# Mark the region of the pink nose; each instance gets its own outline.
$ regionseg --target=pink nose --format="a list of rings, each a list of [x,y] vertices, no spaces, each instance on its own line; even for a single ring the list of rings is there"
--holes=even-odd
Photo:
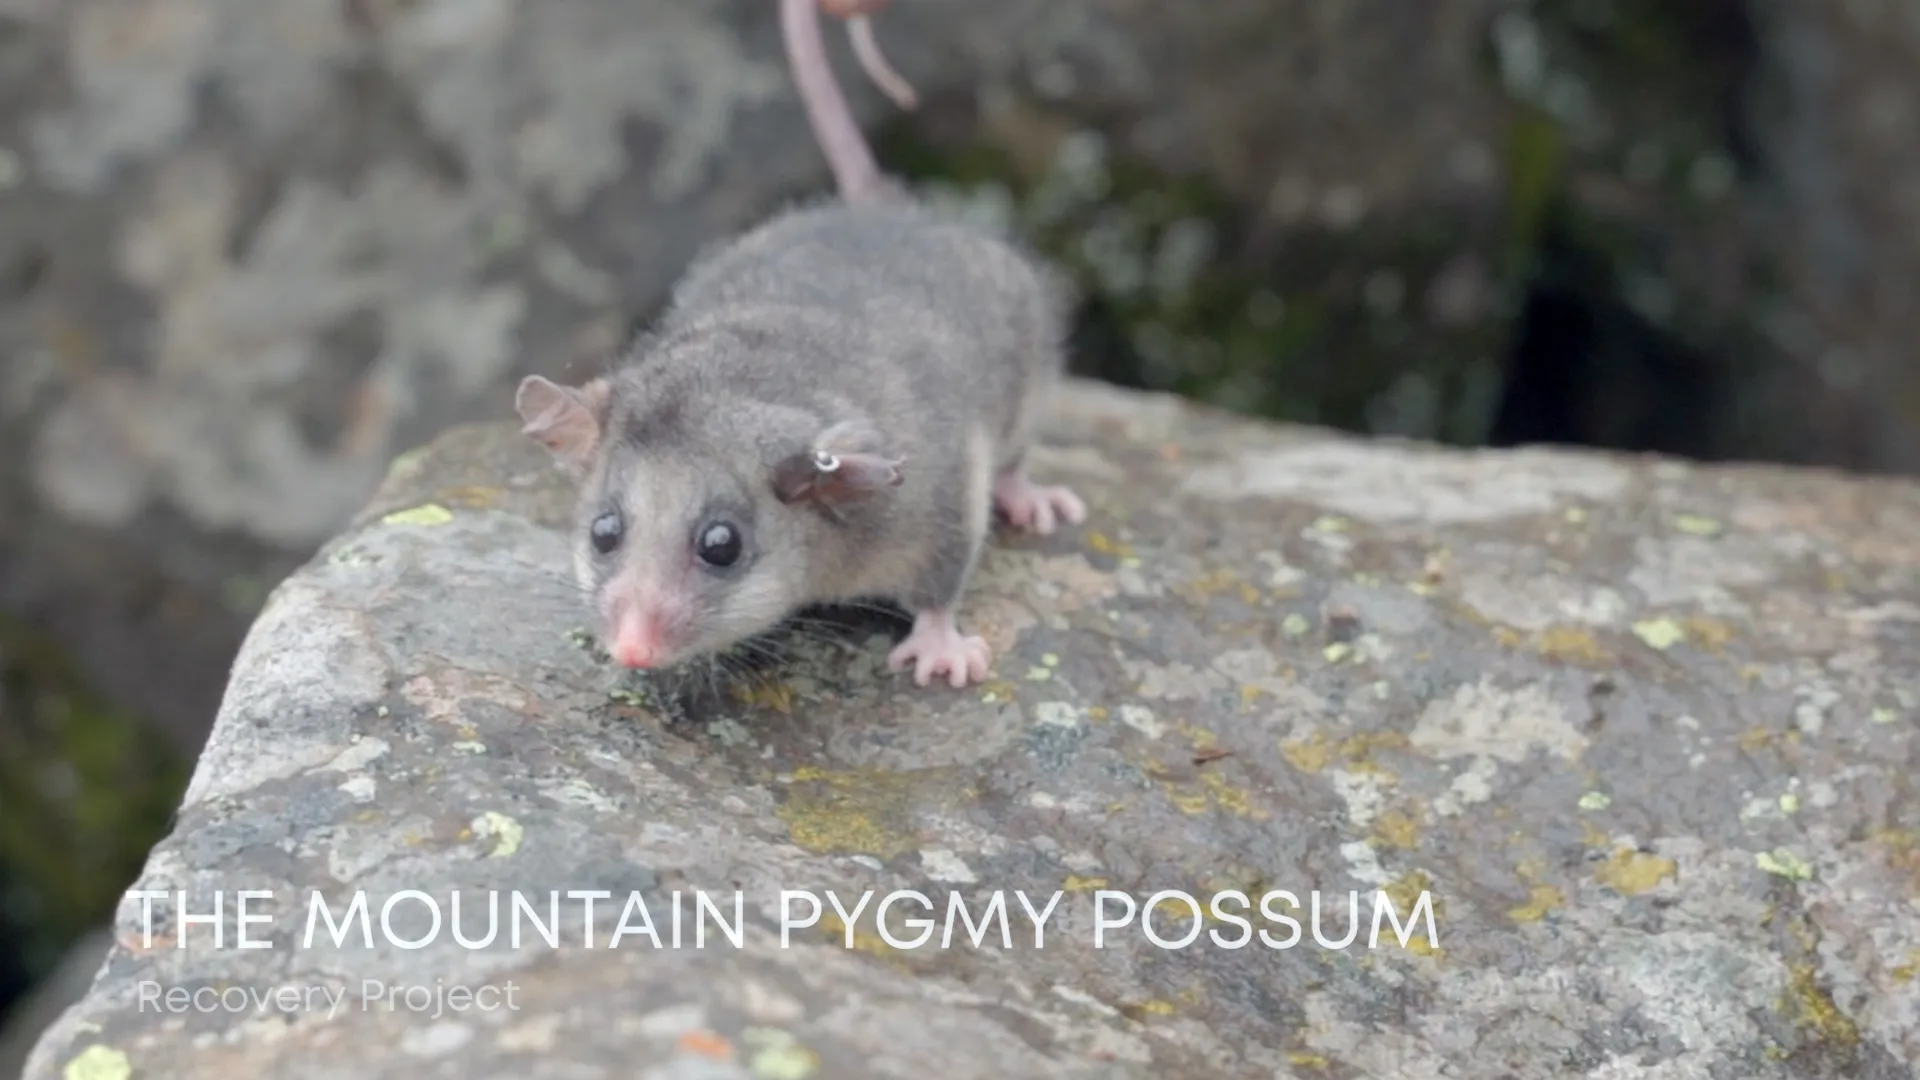
[[[657,614],[629,609],[618,618],[610,651],[616,662],[627,668],[652,668],[660,662],[665,652],[661,631],[661,622]]]

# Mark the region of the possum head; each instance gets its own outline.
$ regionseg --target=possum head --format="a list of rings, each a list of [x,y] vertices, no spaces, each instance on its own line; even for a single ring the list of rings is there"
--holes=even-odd
[[[717,651],[771,628],[816,597],[814,552],[849,529],[848,522],[901,483],[903,463],[873,426],[860,418],[826,417],[795,406],[727,397],[697,396],[609,376],[572,388],[532,375],[522,382],[515,402],[527,435],[541,442],[581,483],[573,537],[574,576],[592,604],[610,655],[628,668],[658,668]]]

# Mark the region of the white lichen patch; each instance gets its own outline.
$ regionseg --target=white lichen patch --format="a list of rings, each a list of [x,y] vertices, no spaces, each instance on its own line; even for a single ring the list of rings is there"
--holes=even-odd
[[[1077,728],[1085,718],[1085,711],[1070,701],[1039,701],[1033,708],[1033,722],[1049,728]]]
[[[634,1030],[643,1037],[663,1040],[676,1038],[686,1033],[704,1028],[708,1021],[705,1007],[697,1003],[691,1002],[669,1006],[638,1017],[633,1023]]]
[[[1713,615],[1734,616],[1746,614],[1746,606],[1738,601],[1731,590],[1762,586],[1777,575],[1777,554],[1765,538],[1740,534],[1711,539],[1688,535],[1637,538],[1635,542],[1635,564],[1625,578],[1646,606],[1658,608],[1694,605]]]
[[[401,1036],[400,1049],[411,1056],[431,1058],[443,1057],[453,1053],[470,1043],[476,1034],[470,1025],[454,1021],[437,1021],[421,1026],[409,1026]]]
[[[1379,887],[1387,884],[1393,879],[1380,862],[1377,852],[1371,843],[1365,840],[1343,843],[1340,847],[1341,854],[1346,860],[1355,879],[1364,884]]]
[[[1604,627],[1616,625],[1626,611],[1626,601],[1618,592],[1605,586],[1593,587],[1550,571],[1528,572],[1516,571],[1528,549],[1501,546],[1479,549],[1474,552],[1475,565],[1455,573],[1456,588],[1461,601],[1491,621],[1533,633],[1570,623]]]
[[[1121,662],[1129,678],[1136,680],[1138,696],[1151,700],[1190,700],[1209,697],[1225,691],[1229,684],[1227,679],[1216,671],[1199,669],[1183,663],[1164,665],[1141,662],[1122,657]]]
[[[1371,771],[1357,772],[1329,769],[1324,774],[1345,805],[1348,824],[1352,829],[1363,830],[1370,826],[1383,807],[1387,790],[1393,786],[1393,781],[1385,774]]]
[[[363,737],[356,738],[350,746],[332,759],[324,768],[328,770],[351,773],[359,771],[388,753],[392,747],[387,741],[379,738]]]
[[[1639,995],[1646,1018],[1665,1027],[1688,1050],[1705,1052],[1752,1044],[1760,1035],[1755,1022],[1777,1003],[1788,986],[1788,972],[1783,962],[1763,949],[1731,941],[1722,933],[1703,930],[1675,930],[1652,935],[1621,931],[1603,940],[1598,962],[1603,973]]]
[[[1794,725],[1807,736],[1818,736],[1823,730],[1830,712],[1843,699],[1840,691],[1832,682],[1820,680],[1795,687],[1796,702],[1793,714]]]
[[[1485,803],[1493,797],[1492,781],[1497,771],[1497,762],[1491,757],[1482,756],[1474,759],[1465,770],[1454,777],[1447,791],[1434,799],[1433,808],[1436,814],[1443,817],[1458,816],[1469,807]]]
[[[922,869],[931,880],[948,883],[967,884],[977,882],[978,877],[962,858],[952,851],[943,849],[930,849],[919,852]]]
[[[619,809],[619,803],[583,779],[571,778],[558,784],[542,789],[542,794],[560,804],[588,809],[607,814],[616,813]]]
[[[551,1050],[556,1043],[558,1032],[564,1018],[557,1015],[548,1015],[508,1026],[497,1035],[496,1045],[499,1050],[509,1053],[543,1053]]]
[[[1570,761],[1583,753],[1588,741],[1566,718],[1566,709],[1541,687],[1530,684],[1509,690],[1496,686],[1489,677],[1479,682],[1459,687],[1451,697],[1427,707],[1409,736],[1410,745],[1436,758],[1483,757],[1518,764],[1536,747]]]
[[[1418,521],[1433,526],[1491,521],[1550,512],[1566,500],[1606,501],[1620,496],[1631,478],[1626,468],[1594,456],[1543,450],[1510,451],[1494,456],[1466,452],[1411,450],[1356,441],[1331,440],[1250,452],[1230,462],[1199,467],[1181,484],[1184,494],[1217,499],[1284,498],[1303,500],[1375,524]]]
[[[1157,717],[1151,708],[1134,704],[1120,705],[1114,712],[1120,722],[1134,729],[1149,739],[1157,739],[1165,732],[1166,727]]]

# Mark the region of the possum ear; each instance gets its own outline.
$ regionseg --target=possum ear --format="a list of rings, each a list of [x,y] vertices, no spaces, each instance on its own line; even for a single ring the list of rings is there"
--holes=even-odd
[[[606,379],[596,378],[577,388],[561,386],[541,376],[531,375],[522,380],[516,393],[515,407],[523,423],[522,433],[540,442],[560,461],[571,466],[583,465],[601,442],[602,419],[609,389]]]
[[[823,431],[808,448],[788,455],[774,466],[772,477],[773,492],[783,503],[809,502],[832,508],[901,484],[904,458],[887,451],[877,432],[863,422],[851,421],[837,424]]]

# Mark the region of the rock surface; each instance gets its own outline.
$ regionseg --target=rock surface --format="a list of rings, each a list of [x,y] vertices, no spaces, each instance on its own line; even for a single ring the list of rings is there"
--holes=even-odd
[[[569,635],[581,622],[559,526],[569,495],[541,454],[503,425],[460,427],[402,461],[354,524],[276,591],[253,627],[172,835],[157,847],[136,890],[185,890],[194,913],[226,893],[224,948],[156,900],[149,943],[130,893],[102,977],[37,1046],[26,1080],[170,1077],[924,1077],[1093,1076],[1894,1078],[1920,1066],[1920,802],[1914,789],[1920,672],[1920,487],[1808,473],[1539,452],[1470,454],[1258,425],[1157,398],[1077,385],[1040,465],[1088,496],[1090,521],[1046,540],[1003,538],[989,552],[968,616],[999,650],[994,680],[970,691],[920,690],[880,674],[884,638],[811,639],[739,695],[638,696]],[[1358,941],[1327,948],[1308,930],[1292,948],[1154,947],[1135,924],[1091,947],[1097,892],[1320,892],[1325,936],[1346,937],[1350,891],[1364,898]],[[891,948],[865,907],[845,934],[831,916],[780,940],[780,889],[959,895],[977,915],[995,889],[1059,900],[1039,949],[1011,892],[1011,941]],[[528,934],[468,950],[445,927],[425,949],[401,950],[379,932],[382,904],[404,889],[464,898],[463,934],[476,938],[486,889],[521,890],[544,920],[549,890],[606,890],[587,949],[580,902],[564,900],[557,947]],[[741,948],[715,933],[702,948],[606,942],[636,892],[665,936],[672,891],[745,898]],[[363,981],[514,986],[517,1007],[439,1015],[360,1008]],[[163,1013],[141,1005],[141,983],[248,994],[345,990],[347,1007]],[[373,944],[304,939],[313,894],[342,912],[356,890],[369,898]],[[1402,919],[1424,889],[1437,937],[1366,944],[1376,894],[1397,898]],[[234,891],[272,891],[249,935],[269,949],[237,949]],[[418,900],[399,901],[390,934],[408,940],[428,931]],[[1165,939],[1193,929],[1162,908],[1154,928]]]

